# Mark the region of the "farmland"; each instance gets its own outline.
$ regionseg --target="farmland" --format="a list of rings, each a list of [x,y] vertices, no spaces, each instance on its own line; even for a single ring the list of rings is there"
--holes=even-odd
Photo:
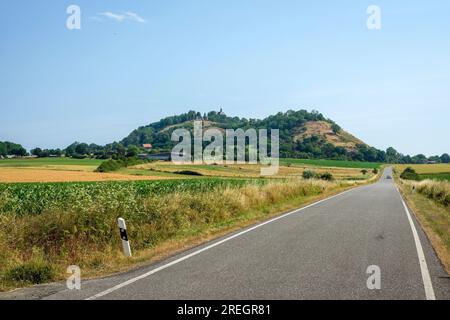
[[[103,160],[87,159],[78,160],[67,158],[46,158],[42,159],[22,159],[0,160],[0,182],[10,183],[21,182],[68,182],[99,181],[146,180],[179,179],[190,179],[204,177],[242,178],[247,179],[260,178],[261,165],[228,165],[224,164],[218,165],[175,165],[169,162],[154,162],[121,169],[115,172],[107,173],[94,172]],[[346,161],[282,159],[278,173],[270,178],[286,178],[301,177],[304,170],[312,170],[320,174],[331,173],[337,180],[364,180],[372,177],[371,169],[380,167],[380,164]],[[191,172],[197,173],[198,177],[182,173]],[[360,172],[365,168],[369,171],[365,176]]]
[[[0,167],[34,167],[69,166],[81,166],[96,167],[101,164],[104,160],[92,159],[83,159],[61,158],[37,158],[35,159],[8,159],[0,160]]]
[[[349,161],[343,160],[330,160],[298,159],[281,159],[281,164],[285,165],[289,164],[297,166],[300,165],[306,165],[324,167],[352,168],[363,168],[367,169],[380,168],[381,163],[371,162]]]
[[[277,175],[267,178],[260,178],[260,165],[176,165],[166,162],[152,162],[121,169],[113,173],[98,173],[94,171],[100,160],[44,159],[0,160],[0,228],[4,231],[0,235],[0,290],[55,280],[62,279],[67,265],[75,264],[81,266],[86,275],[99,275],[122,270],[164,254],[168,254],[189,244],[256,221],[340,191],[373,178],[371,170],[362,175],[361,168],[348,166],[322,167],[316,164],[282,165]],[[116,221],[118,217],[126,218],[135,257],[126,260],[120,253],[120,241],[117,231]],[[303,180],[302,173],[306,170],[313,170],[318,174],[331,173],[335,181]]]
[[[413,168],[419,175],[421,180],[429,179],[433,180],[450,181],[450,164],[411,164],[407,165],[395,165],[396,170],[400,173],[405,169],[409,167]]]
[[[121,173],[128,174],[140,173],[141,174],[150,174],[154,175],[155,173],[164,174],[176,174],[182,172],[194,172],[206,177],[244,178],[259,178],[261,166],[248,164],[246,165],[196,165],[192,164],[182,165],[174,165],[170,163],[158,162],[140,165],[120,171]],[[320,174],[327,172],[331,173],[337,180],[361,180],[368,179],[374,175],[370,172],[364,176],[361,172],[361,168],[326,167],[322,167],[306,165],[302,166],[290,166],[280,165],[277,175],[266,177],[270,179],[290,178],[301,177],[304,170],[312,170]]]
[[[11,183],[58,182],[72,182],[95,181],[111,181],[134,180],[156,180],[170,178],[166,176],[148,174],[144,176],[135,175],[124,173],[98,173],[94,171],[104,160],[89,159],[53,158],[43,158],[41,159],[18,159],[0,160],[0,183]]]
[[[65,267],[72,264],[79,265],[87,276],[117,271],[143,261],[151,260],[162,246],[175,246],[171,250],[182,247],[191,241],[197,241],[232,228],[247,225],[252,222],[298,206],[303,203],[334,193],[351,185],[314,180],[306,181],[298,179],[288,181],[262,179],[252,180],[238,179],[199,179],[164,181],[23,184],[0,184],[0,227],[3,231],[0,235],[0,289],[5,289],[64,278]],[[120,252],[120,239],[117,233],[116,221],[119,216],[126,219],[135,256],[131,259],[124,259]]]

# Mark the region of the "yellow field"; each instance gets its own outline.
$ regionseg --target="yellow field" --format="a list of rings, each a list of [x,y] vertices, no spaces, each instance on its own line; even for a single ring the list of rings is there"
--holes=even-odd
[[[177,165],[165,162],[154,162],[135,166],[127,169],[126,172],[131,173],[135,170],[141,174],[172,174],[181,171],[193,171],[199,173],[204,176],[219,177],[231,177],[254,178],[260,177],[260,173],[261,165],[246,164],[242,165],[235,164],[231,165],[201,165],[189,164]],[[361,169],[351,168],[323,167],[310,166],[307,165],[303,166],[280,166],[277,175],[268,178],[278,178],[301,177],[304,170],[311,170],[321,174],[328,172],[332,174],[337,180],[366,179],[370,179],[373,175],[370,171],[366,176],[362,176]]]
[[[31,160],[27,161],[18,161],[2,162],[0,168],[0,182],[12,183],[17,182],[65,182],[123,180],[145,180],[198,178],[198,176],[183,174],[179,171],[190,171],[198,173],[203,177],[246,178],[261,178],[261,165],[246,164],[220,165],[196,165],[192,164],[178,165],[168,162],[154,162],[121,169],[113,173],[100,173],[94,172],[97,166],[89,160],[85,162],[80,160],[72,164],[68,160],[51,162]],[[332,167],[321,167],[309,165],[299,165],[291,166],[286,165],[280,166],[277,175],[267,177],[272,179],[283,178],[301,177],[304,170],[312,170],[318,174],[331,173],[336,180],[365,180],[374,177],[370,169],[366,175],[361,174],[361,169],[356,168]]]
[[[81,171],[55,170],[44,169],[16,168],[0,168],[0,182],[12,183],[19,182],[72,182],[105,181],[134,180],[145,180],[166,179],[169,177],[153,176],[145,176],[129,175],[113,173],[101,173]]]
[[[450,172],[450,164],[409,164],[403,165],[395,165],[399,173],[404,172],[402,171],[408,167],[412,167],[418,174],[425,174],[442,173],[446,173]]]

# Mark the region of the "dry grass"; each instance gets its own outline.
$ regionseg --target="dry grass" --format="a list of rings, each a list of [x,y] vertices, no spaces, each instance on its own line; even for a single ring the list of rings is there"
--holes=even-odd
[[[77,182],[100,181],[110,181],[133,180],[149,180],[164,179],[164,177],[147,175],[143,176],[130,175],[111,173],[100,173],[84,171],[55,170],[43,169],[15,168],[0,168],[0,182],[10,183],[25,182]]]
[[[417,192],[439,203],[448,208],[450,208],[450,183],[446,181],[425,180],[420,182],[410,182],[410,186]]]
[[[260,173],[261,165],[255,164],[208,165],[202,165],[188,164],[178,165],[165,162],[155,162],[135,166],[128,169],[147,170],[148,175],[153,173],[151,172],[159,172],[172,173],[185,170],[198,172],[204,176],[219,177],[231,177],[254,178],[260,177]],[[334,178],[338,180],[365,179],[369,179],[373,177],[370,169],[366,176],[361,175],[361,169],[355,168],[321,167],[305,165],[301,166],[296,165],[294,166],[280,166],[278,174],[267,178],[286,178],[301,177],[304,170],[312,170],[320,174],[328,172],[332,174]]]
[[[403,172],[407,167],[411,167],[419,174],[424,174],[443,173],[450,172],[450,164],[409,164],[405,165],[395,165],[395,167],[399,173]]]
[[[326,141],[333,144],[337,146],[343,147],[347,149],[352,150],[356,149],[356,144],[364,144],[363,142],[352,135],[348,133],[343,130],[336,134],[333,132],[331,123],[324,121],[310,121],[305,124],[306,131],[302,132],[294,137],[294,141],[302,140],[305,138],[313,136],[319,136],[325,138]]]
[[[399,180],[399,186],[409,205],[415,214],[430,240],[440,259],[445,267],[446,271],[450,274],[450,183],[427,180],[421,182],[405,181]]]

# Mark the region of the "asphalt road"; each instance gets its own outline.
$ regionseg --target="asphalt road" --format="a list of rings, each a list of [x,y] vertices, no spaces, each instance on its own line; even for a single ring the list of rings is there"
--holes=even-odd
[[[414,218],[410,220],[401,198],[392,180],[386,179],[387,174],[392,175],[391,170],[387,168],[380,181],[374,184],[357,188],[308,207],[205,244],[161,262],[132,272],[101,279],[82,282],[82,290],[67,290],[60,286],[47,291],[45,299],[251,299],[450,299],[450,282],[425,235]],[[369,289],[366,282],[370,276],[367,272],[368,266],[378,266],[380,273],[380,289]],[[417,230],[416,240],[413,230]]]

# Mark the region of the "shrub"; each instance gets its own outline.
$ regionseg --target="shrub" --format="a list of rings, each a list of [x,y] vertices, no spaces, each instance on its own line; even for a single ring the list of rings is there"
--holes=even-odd
[[[77,154],[73,154],[71,157],[75,159],[85,159],[88,157],[85,155]]]
[[[401,173],[400,178],[406,180],[412,180],[419,181],[420,179],[420,177],[413,168],[409,167],[408,167]]]
[[[177,171],[174,173],[178,174],[185,175],[200,176],[203,176],[203,174],[199,173],[199,172],[187,170],[182,170],[184,171]]]
[[[116,160],[109,160],[102,163],[96,170],[96,172],[109,172],[116,171],[122,168],[136,165],[146,163],[146,161],[135,158],[120,158]]]
[[[47,282],[54,280],[55,276],[55,269],[50,264],[40,261],[32,261],[17,266],[10,269],[6,271],[4,276],[5,280],[10,281],[15,281],[24,283],[35,284],[39,284]]]
[[[320,179],[327,181],[333,181],[334,179],[333,175],[332,174],[327,172],[328,173],[324,173],[320,175]]]
[[[110,172],[115,171],[123,167],[125,165],[119,160],[109,160],[100,164],[100,165],[96,170],[96,172]]]
[[[377,168],[374,168],[372,171],[373,174],[378,174],[378,172],[379,172]]]
[[[310,170],[305,170],[304,172],[303,170],[302,177],[305,179],[312,179],[316,177],[317,175],[314,171]]]
[[[366,175],[368,172],[368,170],[364,169],[360,171],[362,172],[361,173],[364,175]]]

